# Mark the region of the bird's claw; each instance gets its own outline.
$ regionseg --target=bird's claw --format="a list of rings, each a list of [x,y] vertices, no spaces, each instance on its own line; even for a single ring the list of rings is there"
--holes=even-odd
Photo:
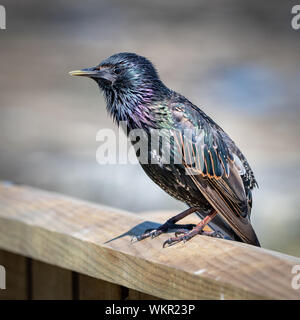
[[[180,242],[183,241],[184,243],[194,237],[195,235],[203,233],[202,232],[202,227],[200,228],[196,227],[189,231],[185,231],[184,229],[180,229],[175,233],[175,237],[172,237],[165,241],[163,245],[163,249],[167,245],[171,246]]]
[[[158,236],[163,233],[163,230],[159,229],[148,229],[142,234],[137,236],[133,236],[131,239],[131,241],[132,243],[143,240],[149,237],[153,238],[152,239]]]
[[[189,233],[188,232],[188,230],[184,229],[178,229],[175,233],[175,237],[178,237],[180,235]]]
[[[220,238],[224,238],[224,235],[219,231],[208,232],[198,228],[193,228],[192,230],[180,229],[179,229],[175,232],[175,236],[168,239],[163,243],[163,248],[174,245],[180,242],[184,242],[184,243],[194,237],[195,235],[200,234],[212,237]],[[154,238],[165,232],[165,228],[160,227],[157,229],[148,229],[142,234],[138,236],[134,236],[131,240],[131,242],[133,242],[140,241],[149,237]]]
[[[164,232],[161,230],[153,230],[151,233],[151,237],[152,239],[158,236]]]
[[[185,242],[189,240],[194,236],[189,236],[189,233],[185,233],[184,235],[172,237],[166,240],[163,244],[163,248],[165,248],[167,245],[170,246],[174,245],[182,241],[185,243]]]
[[[170,238],[166,241],[164,242],[163,246],[164,248],[167,244],[170,246],[182,241],[185,242],[191,238],[195,235],[199,233],[199,231],[193,224],[190,224],[186,225],[180,225],[181,228],[176,230],[175,235],[175,237]],[[156,229],[148,229],[142,234],[137,236],[133,236],[131,240],[132,243],[143,240],[150,237],[153,238],[151,239],[155,238],[171,229],[179,227],[177,226],[179,225],[171,224],[167,222]]]

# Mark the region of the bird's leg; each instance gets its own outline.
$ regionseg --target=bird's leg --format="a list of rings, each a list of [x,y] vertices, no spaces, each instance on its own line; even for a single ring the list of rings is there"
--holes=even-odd
[[[198,224],[190,231],[180,235],[176,234],[175,233],[175,237],[172,237],[165,241],[163,245],[164,248],[167,245],[171,246],[172,245],[182,241],[184,241],[184,242],[189,240],[193,237],[198,234],[200,234],[203,232],[203,228],[210,222],[213,220],[218,213],[214,210],[208,215]],[[179,233],[182,233],[180,230]]]
[[[177,222],[194,212],[201,210],[201,208],[197,207],[193,207],[184,211],[169,219],[162,225],[159,228],[155,229],[147,229],[143,234],[133,237],[131,241],[133,242],[142,240],[146,238],[151,237],[153,238],[158,236],[163,233],[166,233],[168,230],[173,229],[179,229],[177,228],[192,230],[192,229],[197,226],[193,224],[185,224],[179,225],[175,223]]]

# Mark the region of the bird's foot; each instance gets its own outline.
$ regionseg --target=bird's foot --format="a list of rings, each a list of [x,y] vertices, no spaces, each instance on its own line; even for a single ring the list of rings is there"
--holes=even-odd
[[[170,230],[175,230],[185,232],[188,230],[192,230],[195,226],[194,224],[180,224],[171,223],[167,221],[167,222],[160,226],[159,228],[155,229],[147,229],[143,234],[136,236],[132,237],[131,242],[135,242],[140,241],[149,237],[154,238],[162,234],[162,233],[166,233]]]
[[[182,241],[185,242],[189,240],[202,231],[196,227],[191,230],[192,231],[184,232],[183,230],[179,230],[175,233],[175,237],[172,237],[166,240],[163,244],[163,248],[164,248],[168,245],[169,246],[171,246],[178,243]]]
[[[220,238],[224,238],[224,235],[219,231],[215,231],[209,232],[211,231],[205,231],[200,228],[195,227],[190,231],[188,231],[188,232],[182,229],[177,230],[175,233],[175,237],[172,237],[168,239],[164,242],[163,247],[170,246],[171,246],[178,243],[182,241],[185,242],[189,240],[198,234],[204,235],[212,237]]]
[[[210,231],[200,230],[199,233],[201,235],[203,235],[216,238],[226,238],[226,237],[222,232],[218,231]],[[181,234],[187,234],[186,230],[182,229],[180,229],[176,231],[175,234],[176,237]]]

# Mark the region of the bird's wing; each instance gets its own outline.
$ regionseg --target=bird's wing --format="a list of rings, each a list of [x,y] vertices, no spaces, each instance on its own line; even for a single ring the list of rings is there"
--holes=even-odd
[[[244,242],[252,244],[259,245],[258,240],[249,219],[251,208],[251,196],[249,200],[248,195],[251,190],[247,190],[243,180],[246,170],[240,157],[224,138],[225,132],[203,113],[195,108],[189,109],[185,106],[184,108],[177,107],[175,116],[177,121],[176,128],[174,135],[176,153],[180,152],[182,159],[182,163],[186,172],[203,195],[212,206],[231,227]],[[181,111],[182,116],[178,115]]]

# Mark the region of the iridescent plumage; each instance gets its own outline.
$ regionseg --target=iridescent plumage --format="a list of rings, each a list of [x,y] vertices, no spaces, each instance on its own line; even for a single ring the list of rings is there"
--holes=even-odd
[[[147,137],[151,134],[152,129],[167,130],[170,139],[171,161],[167,163],[163,161],[168,149],[165,145],[149,148],[148,155],[150,163],[140,163],[147,175],[164,190],[173,197],[184,202],[191,208],[197,208],[197,214],[203,219],[214,212],[218,213],[211,224],[213,229],[232,239],[252,244],[260,245],[250,222],[252,199],[251,191],[257,184],[252,171],[245,157],[228,135],[209,117],[200,109],[183,96],[171,90],[164,85],[150,61],[133,53],[119,53],[108,58],[95,67],[82,70],[83,74],[77,75],[87,75],[96,81],[103,92],[106,100],[108,112],[118,124],[122,121],[126,121],[128,132],[134,129],[143,129]]]

